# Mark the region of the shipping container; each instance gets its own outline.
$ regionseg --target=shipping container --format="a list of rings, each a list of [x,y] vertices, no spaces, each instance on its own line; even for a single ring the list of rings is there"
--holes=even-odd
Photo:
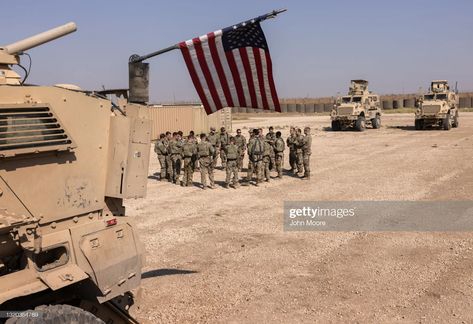
[[[232,130],[232,117],[231,108],[225,108],[210,115],[207,115],[202,105],[182,105],[178,106],[170,105],[154,105],[149,107],[152,121],[152,139],[154,140],[158,138],[161,133],[169,132],[182,131],[186,136],[192,129],[197,134],[203,133],[208,133],[211,127],[218,129],[221,127],[225,127],[230,133]]]

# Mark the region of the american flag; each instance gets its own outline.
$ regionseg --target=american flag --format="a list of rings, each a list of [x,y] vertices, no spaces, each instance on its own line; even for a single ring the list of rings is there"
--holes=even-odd
[[[280,112],[280,106],[273,78],[271,58],[265,36],[259,22],[250,21],[210,33],[194,39],[178,43],[194,85],[207,113],[211,114],[225,107],[249,107]]]

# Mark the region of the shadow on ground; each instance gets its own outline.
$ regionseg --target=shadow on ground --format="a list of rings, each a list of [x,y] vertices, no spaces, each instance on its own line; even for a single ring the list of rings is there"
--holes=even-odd
[[[191,270],[171,269],[155,269],[157,270],[152,270],[144,272],[141,277],[144,279],[150,278],[163,276],[176,275],[190,274],[199,273],[196,271]]]

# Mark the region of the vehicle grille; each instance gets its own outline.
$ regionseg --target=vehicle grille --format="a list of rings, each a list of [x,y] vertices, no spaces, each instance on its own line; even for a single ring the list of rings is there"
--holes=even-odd
[[[35,153],[43,151],[60,150],[66,150],[72,148],[73,141],[61,125],[58,119],[53,112],[48,106],[13,106],[5,107],[0,107],[0,157],[10,156],[27,153]]]
[[[353,107],[338,107],[337,110],[337,115],[351,115],[353,112]]]
[[[435,114],[440,112],[441,105],[426,105],[422,107],[422,113],[425,114]]]

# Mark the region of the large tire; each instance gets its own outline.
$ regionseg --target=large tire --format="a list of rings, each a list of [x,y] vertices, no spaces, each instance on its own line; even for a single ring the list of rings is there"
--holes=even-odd
[[[340,121],[336,120],[335,120],[333,121],[332,121],[331,125],[332,131],[339,131],[341,130],[341,126]]]
[[[420,119],[416,119],[415,122],[415,129],[418,130],[423,130],[424,128],[424,120]]]
[[[442,122],[442,126],[443,130],[450,130],[452,127],[452,123],[450,114],[448,113],[444,120]]]
[[[458,112],[456,112],[452,125],[453,128],[458,128],[459,126],[459,117]]]
[[[29,317],[9,318],[6,322],[6,324],[43,324],[61,324],[65,323],[80,324],[84,323],[97,324],[104,324],[106,323],[92,314],[82,309],[68,305],[43,305],[35,308],[39,316],[35,318]]]
[[[380,116],[377,116],[371,120],[371,122],[373,129],[379,129],[381,126],[381,121]]]
[[[365,117],[363,116],[359,116],[355,124],[355,129],[358,131],[364,131],[366,126],[365,125]]]

